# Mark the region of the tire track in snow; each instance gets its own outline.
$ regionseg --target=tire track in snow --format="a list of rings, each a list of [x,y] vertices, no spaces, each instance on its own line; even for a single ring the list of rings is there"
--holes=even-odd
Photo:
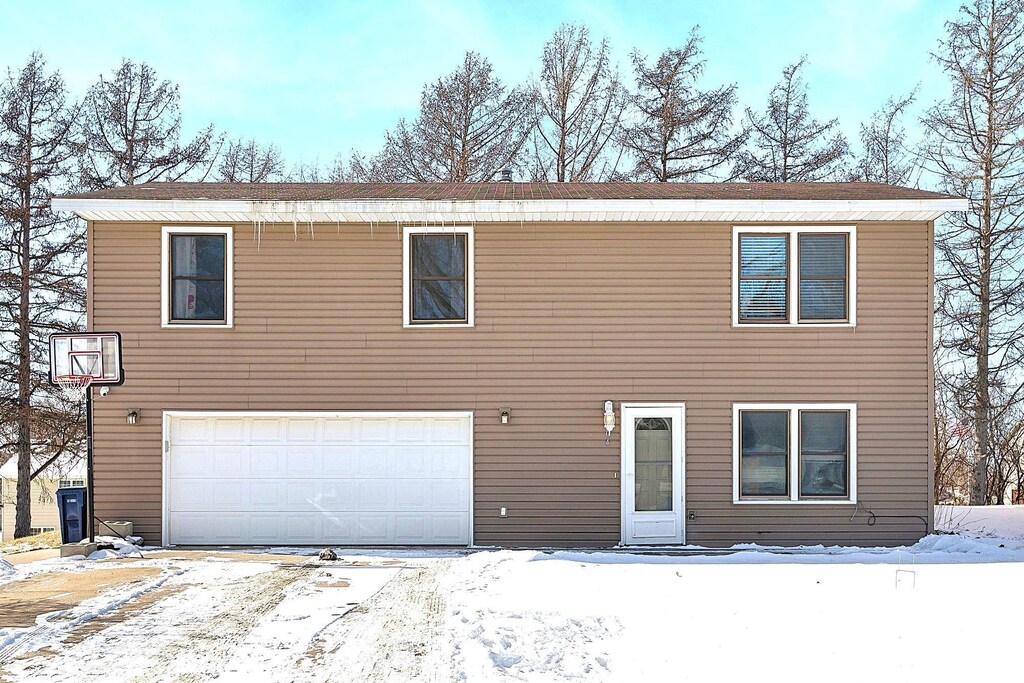
[[[411,681],[449,682],[455,680],[452,664],[452,643],[444,626],[446,602],[438,592],[438,578],[451,567],[451,560],[436,560],[419,567],[404,568],[378,592],[324,630],[311,645],[306,658],[297,666],[308,675],[319,670],[321,680],[375,683],[404,683]]]
[[[280,603],[288,586],[316,569],[316,565],[304,564],[280,567],[265,574],[252,577],[238,583],[226,592],[215,613],[198,615],[174,625],[172,639],[154,637],[151,644],[153,655],[146,664],[146,674],[128,680],[149,682],[155,680],[189,683],[208,680],[219,675],[232,652],[240,645],[259,620]]]

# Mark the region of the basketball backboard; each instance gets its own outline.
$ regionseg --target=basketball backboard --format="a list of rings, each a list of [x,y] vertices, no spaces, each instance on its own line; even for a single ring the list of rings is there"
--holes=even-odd
[[[121,385],[124,380],[121,357],[121,341],[120,334],[116,332],[76,332],[51,334],[49,341],[50,373],[49,378],[51,384],[57,385],[59,379],[71,376],[90,377],[92,385]]]

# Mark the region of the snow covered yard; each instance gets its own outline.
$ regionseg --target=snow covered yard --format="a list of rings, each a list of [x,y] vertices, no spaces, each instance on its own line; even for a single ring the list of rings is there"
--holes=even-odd
[[[1024,534],[1012,539],[1015,518],[1002,524],[1004,537],[970,532],[932,536],[906,549],[803,548],[790,550],[748,547],[733,553],[671,555],[575,552],[344,551],[338,562],[321,562],[308,550],[206,552],[168,550],[102,560],[47,560],[0,570],[0,680],[237,681],[463,681],[812,680],[916,680],[1013,674],[1011,654],[1019,648],[1019,615],[1013,601],[1024,578]],[[4,607],[29,580],[130,570],[132,577],[65,608],[39,615],[33,624],[5,625]],[[985,627],[969,627],[955,615],[968,613],[970,604],[985,605]]]

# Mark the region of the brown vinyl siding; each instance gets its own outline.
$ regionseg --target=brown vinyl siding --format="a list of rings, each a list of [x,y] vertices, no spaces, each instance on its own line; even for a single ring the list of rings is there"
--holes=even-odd
[[[166,410],[474,410],[474,541],[481,545],[614,545],[620,541],[620,424],[606,446],[602,424],[603,402],[682,402],[686,403],[686,507],[697,514],[686,526],[686,542],[712,546],[742,542],[895,544],[913,541],[926,531],[920,520],[882,515],[929,515],[930,223],[858,223],[857,327],[794,329],[732,326],[732,224],[475,224],[475,328],[402,328],[402,240],[395,226],[315,225],[313,240],[304,226],[271,225],[257,247],[251,223],[235,225],[233,329],[163,329],[160,324],[160,223],[91,223],[91,327],[121,331],[126,382],[95,402],[96,504],[100,518],[131,519],[149,544],[161,541],[161,413]],[[862,510],[853,521],[854,505],[733,505],[732,500],[732,404],[739,402],[854,402],[858,404],[858,496]],[[142,411],[138,425],[126,426],[125,412],[136,406]],[[512,423],[500,425],[498,410],[511,406]],[[880,516],[870,527],[865,509]]]

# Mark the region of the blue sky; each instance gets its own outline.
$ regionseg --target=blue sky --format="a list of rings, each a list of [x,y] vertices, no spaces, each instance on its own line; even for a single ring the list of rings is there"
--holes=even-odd
[[[35,3],[0,0],[0,23],[6,26],[0,48],[0,65],[17,68],[33,50],[40,49],[78,95],[124,57],[149,62],[162,77],[180,83],[185,129],[211,122],[231,136],[251,136],[280,146],[288,159],[326,162],[352,148],[375,152],[386,130],[402,116],[415,115],[422,85],[455,68],[466,50],[477,50],[491,59],[498,75],[508,84],[523,82],[537,72],[542,45],[561,21],[586,22],[595,36],[608,36],[624,76],[629,77],[628,53],[635,48],[649,55],[682,43],[693,25],[700,24],[707,63],[704,84],[738,83],[741,102],[761,109],[782,68],[805,52],[811,59],[806,73],[812,109],[819,118],[839,117],[849,138],[856,136],[858,125],[889,96],[906,92],[920,82],[922,104],[943,96],[946,83],[929,57],[943,33],[943,23],[956,16],[960,0],[698,0],[610,2],[577,1],[285,2],[223,0],[114,3],[48,1]]]

